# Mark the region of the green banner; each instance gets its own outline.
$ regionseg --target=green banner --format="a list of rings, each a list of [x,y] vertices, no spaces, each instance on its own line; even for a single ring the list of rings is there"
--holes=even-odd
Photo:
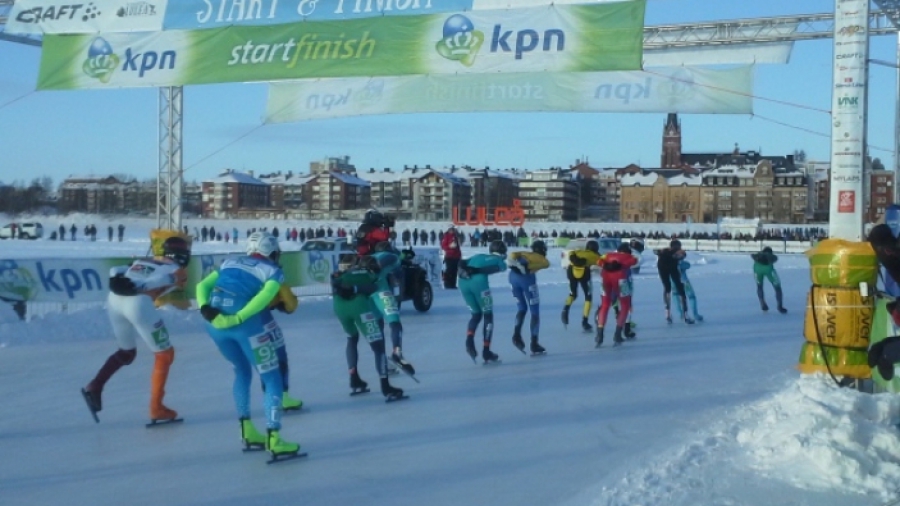
[[[297,23],[269,26],[237,26],[205,30],[44,36],[38,90],[178,86],[197,84],[291,80],[306,78],[526,72],[585,72],[641,69],[645,0],[633,0],[624,2],[549,6],[521,9],[476,11],[447,15],[427,15]]]

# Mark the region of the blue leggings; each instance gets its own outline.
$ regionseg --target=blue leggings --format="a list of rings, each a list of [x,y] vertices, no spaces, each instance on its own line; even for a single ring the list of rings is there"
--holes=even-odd
[[[227,329],[216,329],[209,324],[206,325],[207,331],[224,357],[234,366],[235,376],[233,387],[233,397],[239,418],[250,418],[250,387],[253,374],[251,369],[256,368],[264,386],[264,400],[267,428],[277,430],[281,428],[281,412],[283,388],[282,375],[279,369],[278,354],[270,336],[257,319],[253,318],[237,326]]]

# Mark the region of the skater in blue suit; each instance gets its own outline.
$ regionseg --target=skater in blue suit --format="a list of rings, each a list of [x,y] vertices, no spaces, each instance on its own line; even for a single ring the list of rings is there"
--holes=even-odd
[[[684,287],[686,298],[689,304],[693,314],[693,319],[698,322],[703,322],[703,316],[698,313],[697,304],[697,300],[695,292],[689,279],[688,280],[687,270],[690,269],[691,265],[687,260],[681,259],[678,264],[681,281]],[[676,297],[676,304],[680,312],[681,319],[685,319],[687,308],[683,307],[681,298]]]
[[[267,449],[274,457],[298,455],[299,444],[285,441],[280,437],[283,385],[278,357],[272,334],[266,331],[263,314],[276,296],[284,280],[284,275],[278,264],[280,249],[277,239],[266,232],[255,232],[247,240],[247,256],[226,259],[218,270],[213,272],[198,284],[196,295],[201,314],[207,321],[206,329],[221,353],[234,366],[235,376],[233,394],[241,426],[242,439],[246,449]],[[250,388],[253,367],[257,370],[264,385],[264,402],[266,415],[267,435],[261,434],[252,423],[250,418]]]
[[[468,259],[461,261],[459,273],[459,289],[462,294],[471,314],[467,329],[466,350],[473,362],[478,355],[474,343],[474,336],[480,322],[484,318],[482,357],[485,363],[498,362],[499,356],[490,350],[493,328],[493,300],[488,281],[488,275],[504,271],[507,267],[505,261],[507,248],[503,241],[496,240],[491,243],[489,249],[490,254],[477,254]]]
[[[521,336],[521,332],[527,312],[531,310],[530,333],[530,349],[532,354],[536,355],[545,353],[545,349],[539,344],[540,314],[540,305],[538,288],[536,280],[536,272],[549,267],[549,262],[546,258],[547,252],[547,247],[544,241],[536,240],[531,246],[531,251],[519,251],[511,253],[507,262],[510,270],[509,279],[513,294],[517,302],[517,310],[514,333],[512,340],[514,345],[525,354],[525,343]]]

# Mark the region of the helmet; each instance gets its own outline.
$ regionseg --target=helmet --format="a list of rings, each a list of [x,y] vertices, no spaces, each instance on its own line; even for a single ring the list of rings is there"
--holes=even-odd
[[[532,251],[543,256],[547,256],[547,247],[545,242],[541,240],[537,240],[532,243],[531,248]]]
[[[505,256],[507,252],[507,246],[503,241],[499,240],[495,240],[490,243],[489,250],[490,254],[498,254],[502,256]]]
[[[618,246],[617,251],[621,253],[632,254],[632,250],[629,244],[625,243],[623,243]]]
[[[630,247],[638,252],[641,253],[643,252],[645,247],[643,242],[639,239],[634,238],[629,241]]]
[[[250,235],[247,242],[246,251],[248,255],[260,255],[277,262],[281,252],[277,238],[266,232],[257,231]]]
[[[595,253],[599,253],[599,242],[593,239],[586,242],[585,248],[586,250],[591,251]]]
[[[767,246],[762,249],[762,252],[767,253],[772,253],[773,251],[771,247]]]
[[[385,251],[389,252],[393,250],[393,248],[389,241],[382,241],[377,243],[374,247],[374,252],[385,252]]]
[[[369,209],[365,214],[363,219],[363,223],[368,224],[380,224],[383,220],[384,216],[381,212],[375,209]]]
[[[181,267],[186,267],[190,261],[191,255],[190,248],[186,240],[180,237],[174,236],[166,239],[162,246],[163,256],[172,260]]]
[[[670,243],[670,248],[671,250],[676,251],[681,250],[682,246],[680,241],[676,239],[673,239]]]

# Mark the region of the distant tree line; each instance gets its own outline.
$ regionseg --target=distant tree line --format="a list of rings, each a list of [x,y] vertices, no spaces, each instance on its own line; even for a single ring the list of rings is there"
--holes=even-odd
[[[46,177],[34,178],[28,185],[23,181],[18,180],[9,185],[0,185],[0,212],[11,214],[16,214],[39,210],[42,206],[55,205],[52,201],[54,191],[52,178]]]

